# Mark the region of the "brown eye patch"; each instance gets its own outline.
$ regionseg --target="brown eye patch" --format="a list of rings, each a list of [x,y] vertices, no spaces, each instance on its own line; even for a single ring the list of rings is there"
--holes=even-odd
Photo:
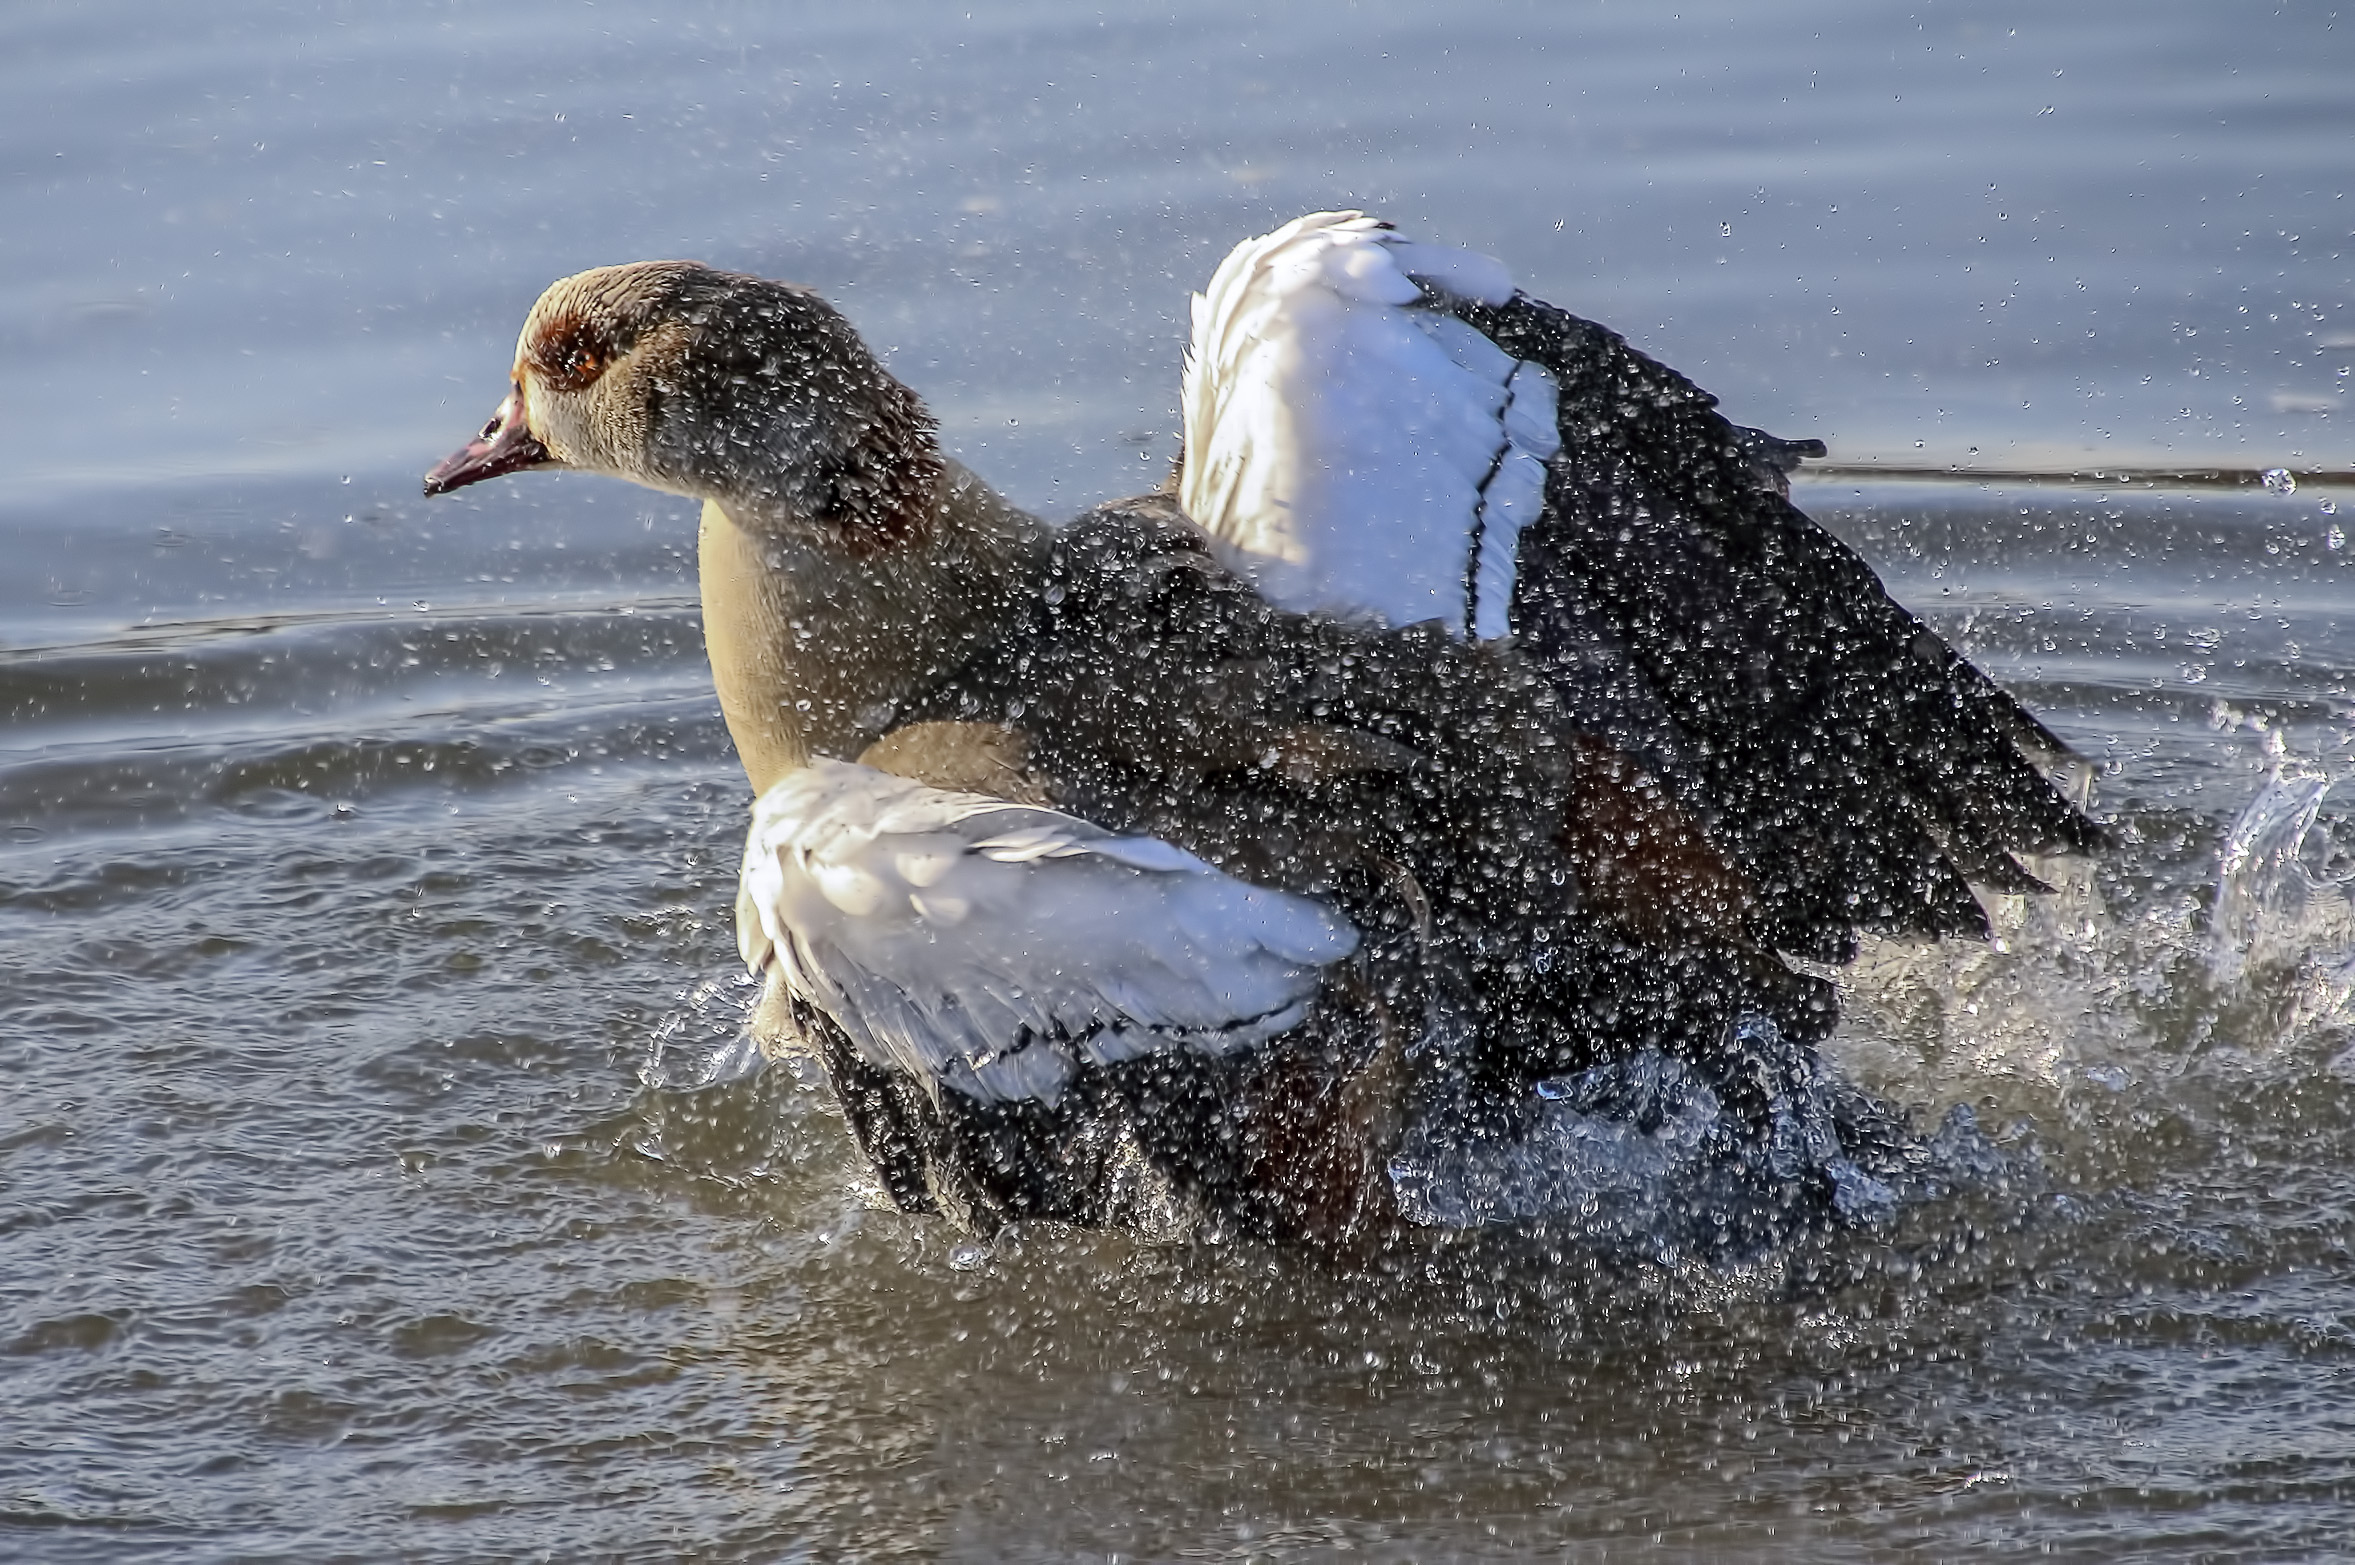
[[[558,391],[580,391],[593,384],[619,354],[619,349],[602,329],[581,317],[567,314],[552,318],[535,334],[526,357],[543,382]]]

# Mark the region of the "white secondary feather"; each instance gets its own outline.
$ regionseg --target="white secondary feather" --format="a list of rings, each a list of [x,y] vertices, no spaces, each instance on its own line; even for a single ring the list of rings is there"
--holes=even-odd
[[[1502,304],[1515,290],[1503,264],[1472,252],[1413,243],[1357,212],[1311,214],[1236,247],[1195,301],[1183,390],[1185,454],[1180,504],[1211,534],[1224,560],[1279,605],[1299,610],[1373,616],[1394,625],[1438,618],[1458,633],[1487,638],[1506,632],[1521,529],[1542,512],[1546,461],[1560,449],[1555,381],[1541,365],[1516,360],[1476,329],[1433,305],[1420,284],[1457,299]]]
[[[943,791],[858,765],[822,759],[774,784],[757,802],[747,842],[737,912],[739,946],[749,967],[831,1016],[869,1061],[914,1073],[982,1101],[1055,1100],[1082,1062],[1108,1063],[1170,1048],[1222,1053],[1273,1038],[1303,1020],[1325,967],[1353,953],[1358,934],[1345,919],[1311,899],[1247,884],[1160,840],[1116,837],[1066,814],[977,795]]]

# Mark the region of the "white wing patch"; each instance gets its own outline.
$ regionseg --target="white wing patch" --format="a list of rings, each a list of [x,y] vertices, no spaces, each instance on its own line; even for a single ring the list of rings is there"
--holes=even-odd
[[[1470,325],[1429,304],[1418,280],[1454,297],[1501,304],[1514,290],[1502,264],[1471,252],[1409,242],[1358,212],[1310,214],[1234,249],[1195,302],[1183,390],[1185,454],[1179,501],[1211,535],[1224,561],[1282,607],[1375,617],[1394,625],[1438,618],[1458,633],[1487,638],[1506,632],[1521,529],[1542,513],[1546,460],[1559,451],[1556,386],[1549,371],[1511,356]]]
[[[830,1015],[869,1061],[910,1072],[982,1101],[1055,1100],[1082,1062],[1109,1063],[1176,1048],[1221,1054],[1272,1039],[1304,1019],[1324,968],[1351,955],[1359,937],[1347,920],[1310,899],[1243,883],[1164,841],[1117,837],[1056,811],[932,788],[862,766],[822,759],[776,783],[755,805],[737,907],[739,947],[749,967]]]

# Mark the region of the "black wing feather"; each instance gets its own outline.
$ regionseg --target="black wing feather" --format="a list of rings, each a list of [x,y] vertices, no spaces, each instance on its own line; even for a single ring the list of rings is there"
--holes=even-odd
[[[1563,449],[1550,472],[1547,517],[1525,533],[1513,621],[1518,641],[1542,660],[1572,649],[1589,659],[1598,618],[1631,658],[1677,725],[1682,786],[1758,881],[1784,949],[1836,961],[1853,952],[1855,932],[1985,935],[1987,924],[1968,880],[2014,890],[2037,885],[2012,854],[2093,850],[2103,832],[2060,793],[2024,748],[2066,754],[2045,726],[1889,596],[1865,561],[1789,502],[1784,474],[1821,443],[1781,441],[1728,423],[1709,394],[1604,328],[1521,294],[1502,306],[1456,305],[1457,313],[1514,355],[1543,364],[1558,378]]]

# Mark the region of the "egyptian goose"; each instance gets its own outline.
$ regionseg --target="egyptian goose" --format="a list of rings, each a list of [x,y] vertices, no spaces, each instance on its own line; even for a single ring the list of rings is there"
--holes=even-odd
[[[1843,956],[1859,930],[1983,930],[1966,878],[2030,887],[2014,851],[2085,850],[2099,837],[2022,750],[2060,748],[2031,717],[1889,598],[1863,563],[1789,504],[1782,473],[1814,447],[1731,427],[1702,392],[1604,330],[1517,293],[1501,266],[1347,213],[1311,215],[1234,251],[1195,306],[1179,471],[1169,487],[1048,528],[940,453],[931,416],[824,300],[797,286],[668,260],[597,269],[551,285],[523,326],[509,396],[478,438],[428,475],[428,495],[528,468],[598,471],[701,500],[700,567],[707,642],[724,715],[757,797],[737,908],[740,949],[766,983],[755,1034],[818,1055],[889,1198],[984,1231],[1022,1217],[1330,1241],[1419,1224],[1543,1217],[1628,1184],[1743,1192],[1744,1211],[1854,1218],[1885,1210],[1911,1147],[1898,1121],[1816,1063],[1834,992],[1778,955]],[[1590,1178],[1598,1136],[1625,1154]]]

